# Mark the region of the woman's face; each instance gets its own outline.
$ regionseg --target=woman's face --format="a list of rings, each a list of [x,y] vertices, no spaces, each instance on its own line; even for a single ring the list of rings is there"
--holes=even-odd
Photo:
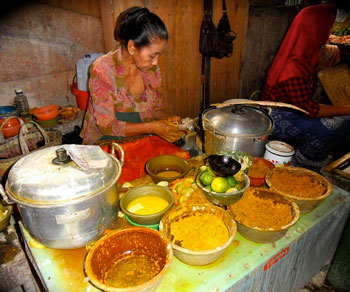
[[[154,66],[158,65],[159,59],[160,56],[166,51],[167,45],[167,40],[161,39],[154,39],[156,40],[152,41],[150,45],[140,48],[141,49],[134,48],[133,53],[134,61],[139,70],[146,72],[152,69],[153,69]]]

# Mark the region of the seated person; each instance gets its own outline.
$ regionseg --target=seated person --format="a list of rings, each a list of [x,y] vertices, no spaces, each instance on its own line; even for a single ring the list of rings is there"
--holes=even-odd
[[[321,67],[320,55],[321,47],[327,42],[336,14],[336,7],[331,4],[321,4],[303,8],[294,19],[277,53],[268,70],[261,98],[262,100],[289,103],[305,110],[310,114],[306,115],[289,109],[274,109],[271,114],[275,127],[272,135],[281,140],[295,140],[295,153],[292,164],[318,171],[329,162],[328,158],[336,146],[350,136],[350,105],[344,106],[336,106],[316,103],[313,98],[317,77],[317,73]],[[328,56],[327,61],[331,63]],[[334,61],[340,58],[333,58]]]
[[[143,7],[132,7],[121,13],[117,21],[115,37],[122,42],[119,48],[100,57],[90,66],[89,90],[91,95],[81,134],[84,144],[95,144],[98,140],[111,139],[143,134],[155,134],[168,141],[173,142],[181,138],[185,132],[180,131],[178,126],[181,122],[180,116],[171,116],[162,109],[161,92],[161,74],[158,63],[160,57],[167,49],[168,33],[164,23],[158,16]]]

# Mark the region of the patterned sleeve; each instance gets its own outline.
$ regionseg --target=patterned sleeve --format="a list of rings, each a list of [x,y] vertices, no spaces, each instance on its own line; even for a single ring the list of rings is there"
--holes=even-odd
[[[147,106],[146,110],[140,113],[140,118],[141,118],[143,122],[154,120],[154,113],[158,110],[162,109],[163,105],[161,97],[161,83],[162,81],[161,72],[158,66],[157,69],[149,74],[148,76],[149,82],[149,88],[152,92],[148,94],[147,99]]]
[[[309,117],[314,117],[318,113],[319,109],[319,104],[313,101],[313,94],[314,92],[311,86],[308,85],[307,81],[303,78],[297,77],[293,77],[281,83],[289,99],[289,103],[299,107],[309,112]]]
[[[125,136],[125,130],[126,122],[120,121],[116,119],[115,115],[115,111],[122,107],[123,104],[122,101],[118,101],[117,94],[113,85],[113,80],[108,76],[111,74],[108,74],[109,70],[98,66],[92,66],[91,71],[91,76],[89,80],[90,95],[91,95],[93,107],[93,114],[96,121],[98,127],[102,134],[106,135],[119,136]]]

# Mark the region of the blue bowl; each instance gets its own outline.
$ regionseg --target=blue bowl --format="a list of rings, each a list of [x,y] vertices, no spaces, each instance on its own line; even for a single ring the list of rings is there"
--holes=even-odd
[[[0,119],[3,119],[12,116],[19,116],[19,114],[17,108],[13,106],[0,106]]]

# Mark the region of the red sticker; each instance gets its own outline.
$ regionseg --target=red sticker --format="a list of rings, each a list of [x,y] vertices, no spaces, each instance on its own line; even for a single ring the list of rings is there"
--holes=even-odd
[[[290,246],[289,248],[289,246],[287,247],[277,254],[272,258],[268,261],[264,267],[264,271],[268,270],[271,267],[275,264],[281,259],[289,253]]]

